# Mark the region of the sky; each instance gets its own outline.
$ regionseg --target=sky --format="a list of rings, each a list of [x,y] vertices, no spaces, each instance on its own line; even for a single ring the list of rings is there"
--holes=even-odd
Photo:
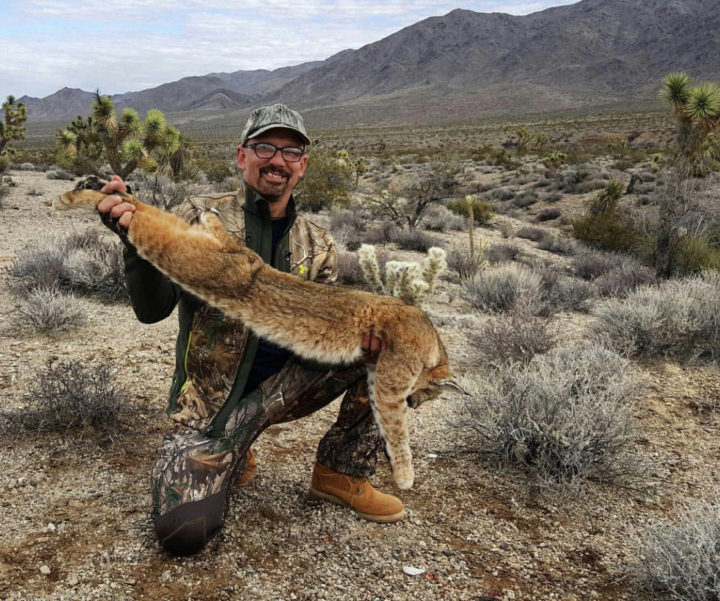
[[[578,0],[457,0],[449,2],[430,0],[116,0],[0,0],[0,98],[5,99],[8,95],[44,97],[64,87],[77,88],[109,94],[143,90],[188,76],[241,70],[274,69],[327,58],[342,50],[360,48],[428,17],[444,15],[456,8],[488,13],[495,12],[524,15],[550,7],[573,3]]]

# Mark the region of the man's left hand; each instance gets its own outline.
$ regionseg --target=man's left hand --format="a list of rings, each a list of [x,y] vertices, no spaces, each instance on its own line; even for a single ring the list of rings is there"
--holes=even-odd
[[[367,363],[375,363],[378,355],[382,349],[382,340],[371,331],[362,335],[361,344],[361,348],[364,353],[364,361]]]

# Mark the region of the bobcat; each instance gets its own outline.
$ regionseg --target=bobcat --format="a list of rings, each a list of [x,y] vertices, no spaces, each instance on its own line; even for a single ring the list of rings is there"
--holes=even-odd
[[[415,405],[438,396],[444,387],[455,387],[445,349],[431,322],[421,310],[398,299],[345,288],[319,285],[276,270],[263,262],[259,255],[239,243],[238,239],[226,231],[215,213],[207,211],[202,214],[198,225],[190,225],[172,214],[141,202],[129,194],[115,192],[136,207],[127,236],[140,255],[181,286],[234,318],[238,318],[257,334],[303,357],[331,364],[354,363],[362,358],[361,336],[371,331],[382,340],[382,346],[375,365],[368,365],[368,389],[373,412],[389,456],[395,482],[400,489],[411,488],[414,478],[407,420],[407,403]],[[96,177],[78,182],[75,189],[55,199],[53,207],[60,210],[82,207],[94,208],[106,195],[98,190],[106,183]]]

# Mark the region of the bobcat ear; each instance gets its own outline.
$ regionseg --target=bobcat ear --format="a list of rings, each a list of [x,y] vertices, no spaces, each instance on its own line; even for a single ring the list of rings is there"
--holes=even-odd
[[[434,384],[439,388],[449,390],[453,390],[461,393],[468,396],[471,394],[463,388],[458,382],[451,378],[441,380],[435,381]]]

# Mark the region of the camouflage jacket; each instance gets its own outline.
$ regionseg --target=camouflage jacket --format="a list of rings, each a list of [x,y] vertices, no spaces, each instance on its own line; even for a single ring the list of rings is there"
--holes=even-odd
[[[258,340],[241,322],[231,319],[173,283],[150,264],[139,257],[132,247],[124,254],[128,286],[133,307],[139,320],[145,323],[154,323],[168,316],[178,306],[179,332],[176,344],[176,364],[171,387],[167,411],[175,421],[198,430],[218,432],[223,428],[223,419],[241,398],[258,346]],[[279,270],[322,283],[335,282],[337,275],[335,244],[326,231],[296,213],[293,198],[288,205],[288,228],[271,258],[272,232],[268,202],[253,189],[246,186],[244,192],[191,197],[177,209],[177,214],[190,223],[195,222],[204,210],[212,208],[217,210],[225,227],[270,264]]]

